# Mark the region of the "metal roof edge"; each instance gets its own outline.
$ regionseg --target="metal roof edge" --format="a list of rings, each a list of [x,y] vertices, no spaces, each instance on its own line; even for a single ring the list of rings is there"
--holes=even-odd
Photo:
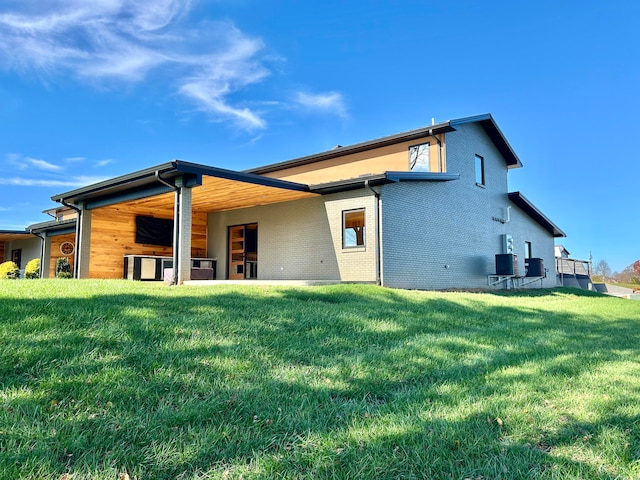
[[[488,113],[450,120],[452,127],[470,123],[480,123],[506,160],[509,168],[521,168],[523,165],[516,153],[509,143],[506,137],[500,129],[492,115]]]
[[[550,233],[554,236],[554,238],[566,237],[566,234],[536,207],[523,195],[518,191],[514,192],[509,192],[508,195],[509,200],[521,209]]]
[[[60,203],[65,199],[84,195],[104,189],[113,187],[127,183],[153,174],[157,171],[161,171],[165,172],[175,168],[174,162],[167,162],[159,165],[116,177],[63,193],[54,195],[51,198],[52,200]]]
[[[38,233],[48,231],[57,230],[74,226],[77,222],[76,217],[71,219],[61,220],[54,220],[43,222],[36,223],[28,226],[27,229],[28,233]]]
[[[354,178],[318,184],[311,185],[310,188],[312,192],[324,194],[352,190],[365,187],[368,181],[370,186],[375,186],[404,181],[423,181],[434,182],[458,180],[460,176],[459,174],[453,174],[433,172],[417,172],[390,171],[380,174],[376,174],[364,175]]]

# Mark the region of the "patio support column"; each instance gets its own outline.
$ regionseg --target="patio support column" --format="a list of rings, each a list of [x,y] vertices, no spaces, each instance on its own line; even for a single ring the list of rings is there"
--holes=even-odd
[[[183,282],[191,279],[191,248],[192,226],[192,188],[185,186],[183,177],[176,178],[176,195],[179,196],[178,207],[177,223],[175,227],[178,231],[178,254],[177,277],[177,284],[183,284]]]
[[[78,225],[76,240],[76,256],[75,258],[76,264],[74,268],[77,274],[76,278],[84,279],[89,278],[89,268],[91,221],[91,210],[85,210],[83,203],[82,205],[77,219]]]

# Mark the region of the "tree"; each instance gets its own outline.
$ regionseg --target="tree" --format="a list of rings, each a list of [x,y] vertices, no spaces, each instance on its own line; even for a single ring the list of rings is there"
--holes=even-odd
[[[640,260],[636,260],[633,265],[633,267],[634,271],[640,275]]]
[[[606,260],[599,260],[595,266],[593,272],[604,280],[612,276],[612,272],[611,268]]]

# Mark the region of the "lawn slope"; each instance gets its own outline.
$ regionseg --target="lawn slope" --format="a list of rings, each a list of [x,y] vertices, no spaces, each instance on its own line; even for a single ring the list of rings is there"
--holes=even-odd
[[[47,281],[0,281],[0,478],[117,479],[121,473],[141,479],[243,478],[248,479],[306,478],[597,479],[640,478],[640,303],[568,289],[504,293],[455,293],[411,292],[356,285],[302,288],[223,286],[190,288],[124,281]]]

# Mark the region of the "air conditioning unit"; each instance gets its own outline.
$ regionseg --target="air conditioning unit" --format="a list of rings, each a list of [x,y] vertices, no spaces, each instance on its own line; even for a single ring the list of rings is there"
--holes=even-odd
[[[496,268],[496,275],[509,275],[518,276],[518,269],[517,254],[496,254],[495,258]]]
[[[544,260],[541,258],[529,258],[525,260],[525,266],[527,269],[526,277],[543,277],[545,273],[544,264]]]

